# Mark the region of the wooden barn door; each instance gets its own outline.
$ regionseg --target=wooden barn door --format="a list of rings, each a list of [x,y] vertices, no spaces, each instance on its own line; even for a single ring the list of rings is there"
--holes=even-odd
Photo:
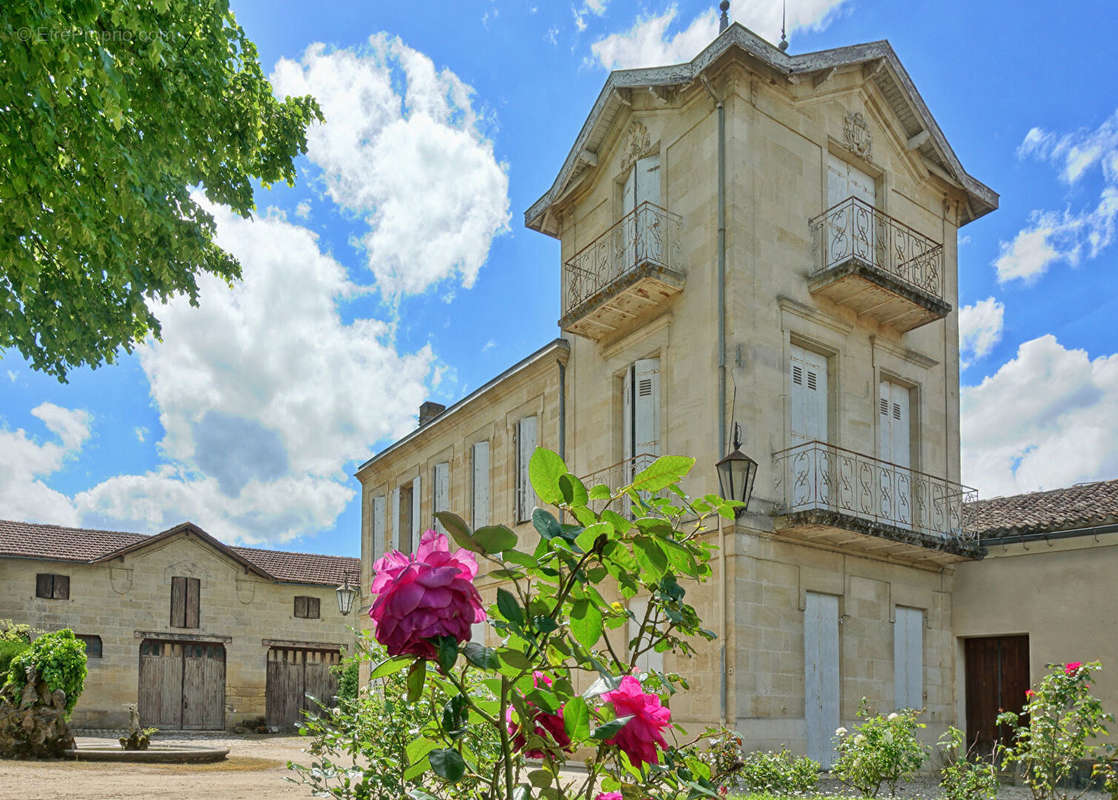
[[[290,727],[302,719],[304,711],[316,712],[320,704],[327,707],[331,706],[337,691],[337,677],[331,668],[340,663],[340,652],[331,650],[312,650],[291,648],[271,647],[267,656],[266,720],[269,727]]]
[[[145,640],[141,643],[138,700],[140,717],[142,725],[168,729],[219,730],[224,728],[225,680],[225,650],[222,644]]]
[[[985,753],[992,751],[995,740],[1006,736],[1008,732],[997,727],[996,718],[1001,711],[1022,712],[1029,686],[1029,644],[1027,635],[971,638],[964,640],[966,696],[966,728],[968,744]]]

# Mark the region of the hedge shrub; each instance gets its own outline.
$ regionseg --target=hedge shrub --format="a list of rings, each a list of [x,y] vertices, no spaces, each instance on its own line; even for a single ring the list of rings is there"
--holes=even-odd
[[[26,666],[33,666],[51,690],[62,689],[66,695],[66,712],[68,716],[82,692],[87,671],[84,642],[76,638],[70,629],[63,629],[55,632],[44,634],[33,641],[24,651],[17,654],[10,662],[6,683],[18,691],[22,690],[26,682]]]

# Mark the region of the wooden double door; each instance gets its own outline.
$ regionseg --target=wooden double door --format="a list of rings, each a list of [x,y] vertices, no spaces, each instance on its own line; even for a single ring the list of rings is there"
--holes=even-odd
[[[1026,692],[1029,688],[1029,639],[1027,635],[968,638],[964,640],[966,704],[966,732],[968,744],[980,752],[990,753],[996,740],[1003,739],[1010,733],[997,725],[996,718],[1003,710],[1021,713],[1026,700]]]
[[[163,729],[220,730],[225,728],[225,649],[223,644],[168,641],[145,639],[140,646],[138,707],[142,725]]]
[[[320,706],[333,707],[338,685],[338,678],[334,669],[340,662],[340,652],[336,650],[321,650],[280,647],[271,647],[267,656],[266,699],[266,720],[269,727],[291,727],[302,719],[304,711],[317,712]]]

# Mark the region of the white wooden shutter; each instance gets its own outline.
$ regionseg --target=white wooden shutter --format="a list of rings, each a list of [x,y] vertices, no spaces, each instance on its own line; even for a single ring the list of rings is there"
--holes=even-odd
[[[449,510],[449,462],[437,462],[433,468],[433,517],[436,512]],[[446,530],[441,523],[435,517],[435,527],[440,533],[447,534]]]
[[[417,475],[413,480],[412,485],[412,502],[411,525],[412,534],[411,539],[411,547],[409,552],[414,553],[418,547],[423,529],[422,525],[421,510],[421,476]]]
[[[472,524],[475,529],[489,524],[490,454],[489,449],[489,441],[480,441],[473,444],[472,451]]]
[[[648,202],[656,205],[660,205],[660,160],[658,155],[652,155],[638,160],[634,166],[635,176],[635,202],[638,207],[641,203]]]
[[[534,495],[531,485],[529,467],[531,457],[536,448],[538,439],[537,422],[537,417],[533,415],[520,419],[518,426],[517,514],[517,521],[527,521],[531,514],[534,504]]]
[[[625,370],[623,382],[623,458],[628,462],[635,454],[633,448],[634,442],[633,423],[634,425],[633,408],[633,365],[629,365]]]
[[[876,207],[876,182],[874,178],[856,167],[828,153],[827,158],[827,186],[828,208],[833,206],[849,197],[854,196],[871,207]]]
[[[897,606],[895,610],[894,645],[895,708],[921,709],[924,705],[923,694],[923,644],[924,610]]]
[[[372,498],[371,514],[372,518],[372,561],[374,562],[383,554],[385,546],[385,495],[377,495]]]
[[[807,730],[807,755],[826,768],[834,763],[833,736],[839,722],[839,691],[838,668],[839,637],[838,630],[838,596],[807,592],[804,614],[805,692],[805,719]]]
[[[634,411],[633,432],[634,436],[633,451],[635,455],[648,454],[659,455],[660,447],[660,381],[659,358],[637,360],[633,366],[634,402]]]
[[[879,458],[908,469],[911,465],[910,435],[911,431],[910,408],[910,392],[905,386],[884,379],[880,384],[878,408],[879,424]]]
[[[391,536],[391,547],[393,551],[399,550],[400,546],[400,531],[401,511],[400,506],[401,492],[399,487],[394,487],[391,493],[391,511],[392,515]]]
[[[628,634],[630,642],[637,636],[648,608],[649,599],[645,597],[634,597],[629,600],[628,607],[636,619],[630,619],[628,625]],[[643,672],[655,671],[663,673],[664,665],[664,654],[651,650],[638,657],[636,664],[637,668]],[[647,641],[647,636],[642,642],[642,647]]]
[[[828,439],[828,409],[827,364],[826,357],[792,344],[789,371],[789,405],[791,445],[815,440],[825,443]]]

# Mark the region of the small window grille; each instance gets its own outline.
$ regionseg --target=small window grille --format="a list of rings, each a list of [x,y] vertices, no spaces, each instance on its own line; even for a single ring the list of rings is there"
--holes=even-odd
[[[809,370],[807,373],[807,384],[809,389],[813,391],[817,390],[817,377],[815,372]]]
[[[796,385],[802,385],[803,381],[803,372],[802,368],[798,365],[793,365],[792,370],[793,383]]]
[[[887,417],[889,413],[889,401],[883,398],[879,400],[880,404],[880,414]]]

